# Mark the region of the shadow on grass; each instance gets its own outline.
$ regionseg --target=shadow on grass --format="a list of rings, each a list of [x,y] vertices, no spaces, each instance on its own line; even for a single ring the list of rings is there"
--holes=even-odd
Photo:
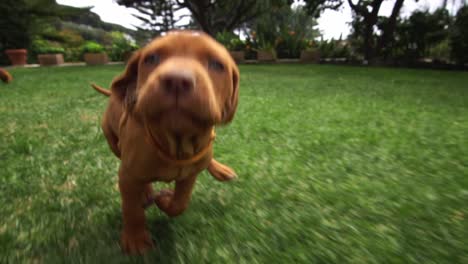
[[[150,255],[152,255],[161,261],[169,261],[175,257],[174,239],[173,224],[171,223],[171,219],[166,218],[162,215],[158,215],[155,219],[147,223],[149,229],[154,243],[154,249],[151,250]]]

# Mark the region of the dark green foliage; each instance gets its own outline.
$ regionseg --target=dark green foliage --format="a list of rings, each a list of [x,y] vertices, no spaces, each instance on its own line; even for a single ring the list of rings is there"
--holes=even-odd
[[[32,24],[33,23],[32,18],[28,13],[28,8],[25,0],[2,0],[0,3],[0,65],[5,65],[9,63],[3,51],[7,49],[25,48],[29,48],[31,42]]]
[[[15,48],[29,48],[31,37],[30,37],[32,29],[32,16],[28,14],[28,7],[25,0],[5,0],[0,2],[0,50]]]
[[[432,56],[437,59],[448,60],[447,53],[449,53],[447,49],[448,47],[447,43],[451,26],[451,18],[446,9],[438,9],[431,13],[428,11],[415,11],[409,18],[399,21],[396,28],[395,41],[390,54],[393,58],[410,63],[426,57]]]
[[[452,28],[452,32],[450,38],[450,43],[452,51],[452,56],[455,61],[460,64],[464,64],[468,63],[468,6],[464,6],[458,11]]]
[[[171,220],[154,207],[147,209],[147,225],[155,241],[155,248],[144,257],[129,257],[122,254],[118,242],[122,225],[120,195],[116,186],[119,161],[110,151],[100,127],[100,119],[109,99],[89,88],[90,81],[107,87],[113,78],[124,70],[122,66],[13,69],[14,82],[0,87],[0,263],[305,263],[415,263],[460,264],[468,262],[468,95],[466,73],[377,68],[289,65],[253,66],[241,66],[240,100],[237,115],[231,125],[216,130],[215,155],[220,161],[233,167],[239,176],[237,180],[227,183],[218,182],[205,172],[199,176],[189,209],[182,215]],[[167,184],[155,183],[155,190],[172,186]]]
[[[407,42],[406,45],[411,44],[415,44],[416,56],[418,57],[422,57],[428,54],[430,48],[436,45],[448,37],[450,22],[450,17],[448,11],[445,9],[439,9],[432,13],[428,11],[415,11],[402,25],[405,31],[403,34],[405,34],[404,38]]]
[[[352,29],[352,34],[348,37],[349,42],[355,51],[362,55],[369,54],[369,46],[374,53],[372,55],[376,58],[396,60],[400,62],[411,63],[423,58],[431,56],[435,59],[447,61],[449,52],[447,42],[452,22],[449,12],[445,8],[440,8],[432,12],[425,10],[416,10],[407,18],[400,18],[396,17],[394,28],[394,32],[389,33],[384,30],[392,29],[390,18],[386,17],[377,17],[376,23],[377,33],[373,29],[367,47],[365,38],[367,27],[364,17],[355,15],[351,23]],[[388,39],[391,34],[391,39],[384,40],[385,34]]]

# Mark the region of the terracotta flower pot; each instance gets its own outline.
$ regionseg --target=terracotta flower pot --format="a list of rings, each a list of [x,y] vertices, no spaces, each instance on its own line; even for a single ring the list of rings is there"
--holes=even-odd
[[[272,51],[260,50],[257,53],[257,60],[260,62],[272,62],[276,61],[276,57],[274,53]]]
[[[84,55],[84,59],[87,65],[100,65],[107,64],[108,62],[108,57],[106,53],[85,53]]]
[[[5,52],[9,59],[12,65],[17,66],[21,66],[27,64],[27,50],[25,49],[7,49]]]
[[[231,56],[235,61],[237,63],[243,63],[245,60],[245,52],[243,51],[231,51],[229,52]]]
[[[42,66],[59,65],[64,63],[64,59],[62,54],[39,54],[38,57],[39,64]]]
[[[312,51],[302,50],[300,56],[300,61],[304,63],[319,63],[320,61],[320,55],[319,51]]]

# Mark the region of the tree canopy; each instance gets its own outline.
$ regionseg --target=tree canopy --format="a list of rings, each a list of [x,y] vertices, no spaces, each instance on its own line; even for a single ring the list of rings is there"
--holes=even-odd
[[[210,0],[117,0],[118,4],[138,10],[142,15],[134,15],[138,18],[153,31],[158,32],[166,31],[176,27],[176,23],[184,16],[177,15],[177,12],[184,9],[189,11],[192,21],[191,25],[201,29],[211,35],[215,36],[218,32],[231,31],[238,28],[242,25],[253,21],[264,14],[271,13],[282,6],[291,6],[292,4],[302,2],[297,0],[218,0],[214,1]],[[308,15],[316,17],[324,10],[328,8],[337,9],[342,5],[343,0],[305,0],[305,9]],[[190,27],[190,25],[183,25],[182,27]]]

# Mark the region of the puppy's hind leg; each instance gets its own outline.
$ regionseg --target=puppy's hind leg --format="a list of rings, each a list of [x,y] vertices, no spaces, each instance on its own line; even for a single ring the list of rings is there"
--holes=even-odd
[[[237,176],[233,169],[217,161],[213,158],[210,163],[207,169],[210,174],[216,179],[219,181],[228,181],[233,179],[237,177]]]

